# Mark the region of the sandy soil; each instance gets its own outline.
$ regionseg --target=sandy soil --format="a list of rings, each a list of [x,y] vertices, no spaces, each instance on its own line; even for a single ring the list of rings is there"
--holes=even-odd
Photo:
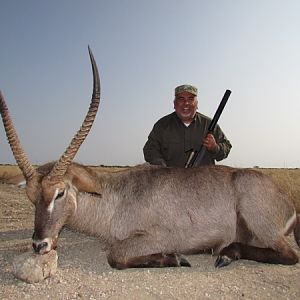
[[[0,299],[123,299],[261,299],[300,299],[300,264],[293,266],[269,265],[246,261],[236,262],[227,267],[220,269],[215,269],[213,265],[216,258],[209,255],[188,256],[192,268],[137,269],[121,271],[111,269],[107,263],[105,254],[101,249],[101,244],[97,239],[66,230],[62,232],[58,249],[59,261],[59,268],[56,275],[37,284],[27,284],[15,278],[12,273],[12,260],[16,256],[31,249],[31,239],[33,224],[33,207],[24,194],[24,190],[14,186],[0,183]],[[298,248],[297,252],[300,257],[300,252]]]

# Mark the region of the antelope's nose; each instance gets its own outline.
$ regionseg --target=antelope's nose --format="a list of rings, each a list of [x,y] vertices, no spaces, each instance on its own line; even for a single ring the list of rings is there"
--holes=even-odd
[[[48,244],[47,242],[33,242],[32,245],[35,252],[38,253],[42,250],[46,248],[47,248]]]

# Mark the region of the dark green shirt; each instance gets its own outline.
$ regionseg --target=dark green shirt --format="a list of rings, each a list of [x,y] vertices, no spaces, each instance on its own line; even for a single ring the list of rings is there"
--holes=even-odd
[[[211,119],[204,115],[197,112],[193,121],[189,126],[185,126],[175,112],[174,112],[157,121],[154,126],[143,149],[145,160],[151,164],[158,165],[163,165],[173,167],[184,167],[191,150],[199,150],[203,139],[205,138]],[[218,125],[217,125],[213,134],[217,143],[219,146],[219,152],[213,153],[207,151],[200,165],[210,165],[215,164],[215,161],[219,161],[227,157],[232,146]]]

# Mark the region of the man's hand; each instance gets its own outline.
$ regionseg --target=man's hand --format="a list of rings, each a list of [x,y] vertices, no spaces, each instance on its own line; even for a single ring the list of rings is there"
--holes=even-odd
[[[208,151],[212,153],[215,153],[219,151],[219,147],[213,135],[209,133],[203,141],[203,146],[205,146]]]

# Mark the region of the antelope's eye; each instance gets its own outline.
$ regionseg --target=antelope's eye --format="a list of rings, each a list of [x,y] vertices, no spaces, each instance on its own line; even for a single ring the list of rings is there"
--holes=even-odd
[[[56,200],[64,196],[65,192],[65,190],[64,190],[60,192],[59,191],[56,197],[55,196],[55,200]]]

